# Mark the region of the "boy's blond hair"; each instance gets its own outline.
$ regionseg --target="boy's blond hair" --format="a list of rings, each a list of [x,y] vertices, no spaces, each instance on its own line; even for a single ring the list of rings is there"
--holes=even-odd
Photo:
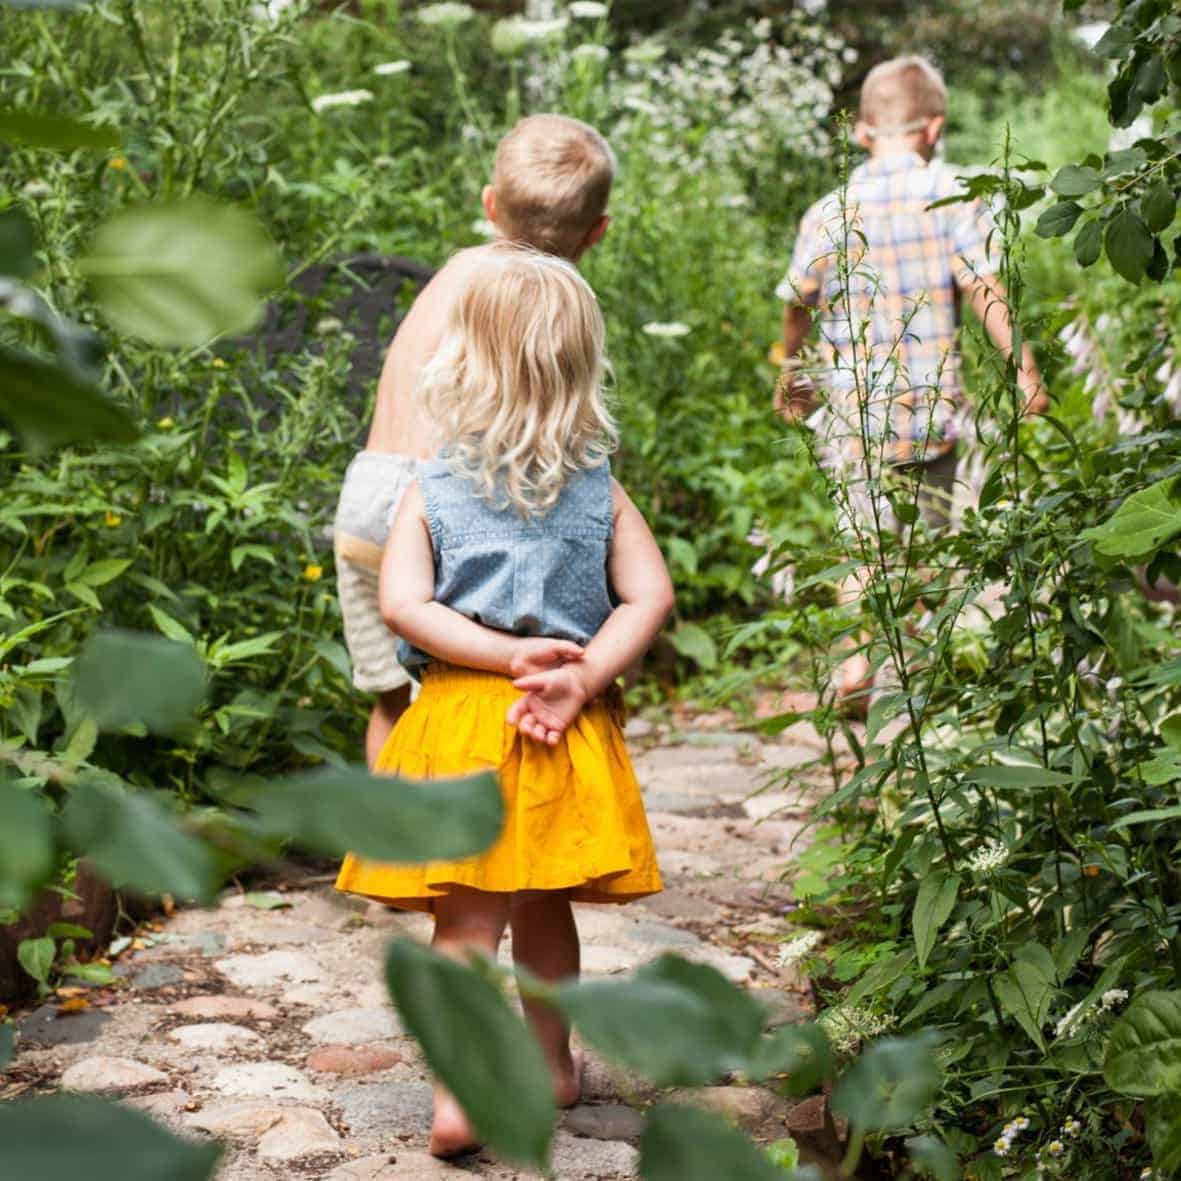
[[[883,62],[873,68],[863,82],[860,94],[860,117],[862,121],[883,133],[919,130],[923,121],[946,114],[947,91],[942,75],[927,59],[917,55],[908,55]]]
[[[471,479],[490,504],[511,503],[526,517],[551,509],[572,473],[601,463],[614,448],[618,434],[604,399],[604,321],[592,290],[569,261],[503,241],[491,248],[471,274],[449,317],[446,336],[423,374],[420,387],[426,408],[439,431],[439,440],[455,471]]]
[[[506,238],[544,252],[572,259],[578,254],[591,230],[605,212],[616,169],[616,158],[603,136],[592,127],[573,118],[551,114],[538,114],[522,119],[499,143],[492,178],[498,228]]]

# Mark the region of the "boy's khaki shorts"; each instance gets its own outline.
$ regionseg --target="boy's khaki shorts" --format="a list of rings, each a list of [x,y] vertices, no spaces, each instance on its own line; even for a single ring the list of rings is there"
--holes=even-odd
[[[339,599],[355,688],[363,692],[382,693],[398,689],[412,680],[397,658],[397,637],[385,624],[379,611],[378,582],[382,555],[392,521],[407,487],[415,478],[415,459],[399,454],[363,451],[354,457],[347,469],[338,504],[333,529]]]

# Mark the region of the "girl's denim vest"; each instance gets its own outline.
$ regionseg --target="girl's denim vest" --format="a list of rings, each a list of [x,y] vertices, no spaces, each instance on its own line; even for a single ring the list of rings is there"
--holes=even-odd
[[[564,639],[585,645],[597,632],[613,609],[607,574],[607,560],[613,525],[611,478],[609,463],[577,472],[568,479],[555,505],[542,517],[525,517],[512,505],[497,507],[483,498],[471,481],[455,474],[445,459],[418,463],[417,478],[425,504],[435,558],[435,600],[486,626],[517,635]],[[399,646],[399,660],[415,677],[432,657],[402,640]]]

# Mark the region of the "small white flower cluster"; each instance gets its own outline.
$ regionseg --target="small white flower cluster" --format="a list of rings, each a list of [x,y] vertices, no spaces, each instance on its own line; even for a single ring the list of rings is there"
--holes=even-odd
[[[1106,1012],[1112,1012],[1126,1003],[1129,998],[1129,991],[1119,988],[1114,988],[1106,991],[1101,995],[1100,1008]]]
[[[389,76],[396,75],[408,72],[411,68],[411,62],[405,59],[380,63],[373,67],[373,73],[380,76]]]
[[[569,4],[568,11],[571,18],[578,19],[605,19],[608,14],[608,5],[597,0],[574,0]]]
[[[452,30],[471,20],[475,15],[475,11],[470,4],[446,1],[432,4],[416,10],[415,15],[419,22],[429,26]]]
[[[673,338],[682,337],[689,334],[692,330],[690,326],[682,322],[649,322],[644,325],[642,331],[647,335],[664,338]]]
[[[1071,1139],[1077,1139],[1082,1130],[1082,1126],[1081,1121],[1072,1116],[1068,1116],[1063,1123],[1060,1132],[1060,1136],[1064,1136]]]
[[[1007,847],[999,840],[994,839],[987,842],[971,854],[968,860],[969,868],[978,873],[990,873],[1000,868],[1007,862],[1009,854]]]
[[[802,934],[781,946],[777,959],[778,966],[786,967],[810,955],[823,940],[823,934],[819,931],[812,930]]]
[[[512,57],[558,38],[565,32],[569,22],[563,18],[532,20],[515,15],[498,21],[493,29],[491,45],[494,51],[503,56]]]
[[[861,1042],[884,1033],[894,1025],[894,1017],[881,1016],[863,1008],[845,1005],[829,1008],[818,1019],[834,1049],[841,1053],[851,1053]]]
[[[349,91],[319,95],[311,100],[311,105],[314,111],[318,114],[330,109],[340,107],[356,107],[372,101],[375,97],[372,91],[365,89],[358,89]]]
[[[1171,352],[1154,374],[1155,379],[1161,383],[1163,387],[1162,397],[1173,416],[1181,416],[1181,366],[1175,353]]]
[[[1156,1170],[1150,1167],[1144,1167],[1139,1174],[1139,1181],[1158,1181],[1158,1174]]]
[[[1088,1003],[1085,999],[1072,1006],[1057,1023],[1055,1027],[1055,1038],[1073,1037],[1085,1024]]]
[[[1016,1139],[1032,1125],[1027,1116],[1020,1116],[1004,1125],[1001,1134],[993,1144],[993,1151],[995,1155],[1004,1157],[1009,1154]]]
[[[575,61],[588,61],[598,63],[605,62],[610,56],[608,48],[604,45],[593,43],[586,43],[577,46],[570,53],[571,59]]]

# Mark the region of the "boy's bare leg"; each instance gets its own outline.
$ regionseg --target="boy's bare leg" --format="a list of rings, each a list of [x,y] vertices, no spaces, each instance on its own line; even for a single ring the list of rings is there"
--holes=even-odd
[[[371,712],[365,736],[365,749],[366,763],[370,770],[374,769],[379,755],[398,720],[408,707],[410,702],[410,686],[406,685],[380,694]]]
[[[555,983],[579,976],[581,947],[568,893],[562,891],[540,891],[519,894],[514,899],[511,912],[512,951],[515,963],[543,982]],[[555,1101],[561,1107],[573,1107],[581,1096],[582,1055],[571,1051],[569,1027],[555,1007],[537,1000],[524,1000],[523,1005],[526,1016],[541,1047],[554,1082]]]
[[[435,929],[432,945],[437,952],[464,961],[471,951],[480,951],[494,957],[508,921],[511,895],[495,894],[462,887],[455,888],[435,901]],[[479,1142],[470,1123],[455,1097],[442,1084],[437,1084],[434,1093],[434,1109],[429,1151],[438,1158],[456,1156],[479,1149]]]

